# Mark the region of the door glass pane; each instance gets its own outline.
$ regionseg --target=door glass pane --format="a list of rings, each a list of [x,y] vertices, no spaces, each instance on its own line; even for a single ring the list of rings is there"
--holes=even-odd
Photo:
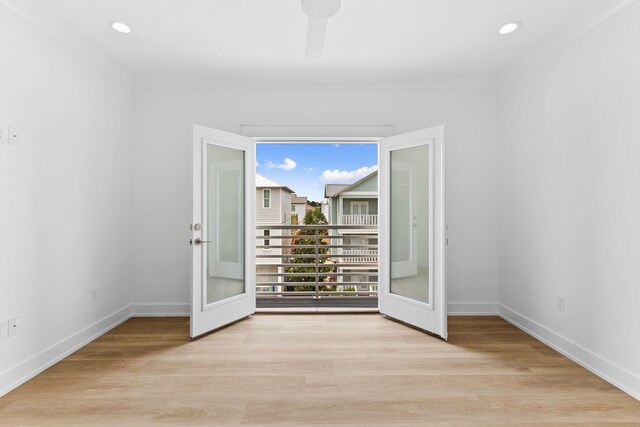
[[[244,267],[245,261],[244,238],[244,151],[208,144],[207,149],[207,181],[205,185],[206,191],[205,196],[207,209],[206,228],[206,240],[210,241],[205,248],[207,260],[206,277],[206,303],[210,304],[245,292]]]
[[[429,145],[423,145],[415,147],[397,150],[390,152],[390,180],[391,217],[390,222],[391,281],[390,286],[391,293],[399,295],[425,303],[430,302],[429,237]]]

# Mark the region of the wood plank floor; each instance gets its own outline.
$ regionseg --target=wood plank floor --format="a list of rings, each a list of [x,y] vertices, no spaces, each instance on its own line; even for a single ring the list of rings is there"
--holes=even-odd
[[[447,343],[377,315],[314,315],[258,315],[190,343],[187,318],[133,318],[0,399],[0,425],[239,425],[316,425],[549,424],[564,425],[572,423],[598,424],[615,423],[640,425],[640,403],[497,317],[459,317],[450,319],[450,339]]]

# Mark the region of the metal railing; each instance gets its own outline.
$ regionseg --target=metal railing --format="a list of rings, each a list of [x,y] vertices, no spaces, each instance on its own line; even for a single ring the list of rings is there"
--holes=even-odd
[[[343,225],[368,226],[378,226],[378,215],[358,215],[352,214],[354,215],[340,215],[340,224]]]
[[[362,225],[258,225],[256,229],[256,293],[258,297],[276,297],[303,296],[315,298],[377,296],[378,288],[378,275],[377,252],[378,226]],[[347,231],[357,231],[357,234],[342,234]]]
[[[342,260],[345,262],[373,263],[378,263],[378,250],[362,249],[345,249],[340,252],[346,257]]]

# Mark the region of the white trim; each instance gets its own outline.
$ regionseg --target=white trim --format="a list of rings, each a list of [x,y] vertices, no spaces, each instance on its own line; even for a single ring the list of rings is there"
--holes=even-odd
[[[368,308],[346,307],[297,307],[295,308],[260,308],[256,309],[256,314],[276,314],[281,313],[290,314],[294,314],[298,313],[302,314],[315,313],[341,313],[345,314],[354,313],[375,314],[379,314],[378,308]]]
[[[241,135],[252,137],[259,142],[292,143],[310,142],[353,143],[361,143],[368,142],[377,143],[381,137],[394,135],[394,126],[390,124],[355,124],[351,123],[345,124],[327,123],[323,124],[241,124]]]
[[[448,302],[447,306],[448,308],[448,316],[498,316],[498,302]]]
[[[352,192],[346,191],[348,192],[344,192],[340,193],[339,197],[348,196],[355,196],[353,197],[359,196],[363,198],[371,198],[366,196],[376,196],[372,198],[376,198],[377,198],[378,192],[374,191],[358,191]]]
[[[267,144],[273,143],[274,144],[294,144],[307,143],[330,144],[340,143],[343,144],[361,144],[366,143],[377,144],[383,137],[254,137],[256,143]]]
[[[638,0],[608,0],[601,2],[579,18],[568,25],[564,26],[562,30],[542,43],[536,48],[528,52],[518,61],[503,71],[500,75],[499,82],[500,87],[521,76],[547,59],[608,20],[636,3]]]
[[[117,79],[129,87],[133,87],[134,81],[133,74],[114,61],[63,25],[44,11],[29,2],[16,0],[0,0],[0,6],[4,6],[8,10],[12,12],[42,33],[61,44],[88,62],[96,66],[108,74]]]
[[[590,350],[504,305],[499,304],[498,309],[500,317],[578,364],[636,399],[640,401],[640,377],[624,368],[596,354]]]
[[[0,372],[0,397],[21,385],[61,360],[73,353],[132,317],[131,312],[131,304],[120,309],[93,323],[65,338],[64,338],[14,366]]]
[[[190,303],[131,303],[131,317],[188,317],[190,314]]]

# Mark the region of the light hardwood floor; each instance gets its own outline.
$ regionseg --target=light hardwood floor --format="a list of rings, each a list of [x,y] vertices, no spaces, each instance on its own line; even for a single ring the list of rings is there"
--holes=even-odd
[[[332,425],[523,424],[615,423],[640,424],[640,403],[497,317],[459,317],[450,319],[450,339],[447,343],[377,315],[264,315],[260,314],[191,343],[189,339],[187,318],[139,318],[130,320],[0,399],[0,425],[157,425],[162,424],[231,425],[297,425],[304,424]]]

